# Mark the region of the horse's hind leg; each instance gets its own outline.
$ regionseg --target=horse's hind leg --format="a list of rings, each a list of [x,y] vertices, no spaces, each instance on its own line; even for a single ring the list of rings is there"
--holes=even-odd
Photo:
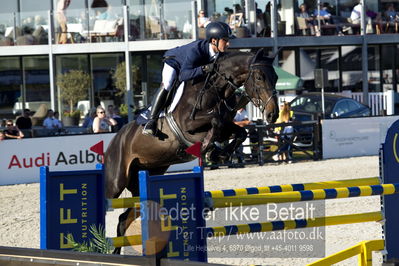
[[[131,224],[132,222],[138,218],[140,214],[140,210],[138,209],[132,208],[128,208],[126,211],[119,216],[119,220],[117,228],[117,236],[124,236],[127,229]],[[115,248],[113,252],[115,254],[120,254],[121,252],[121,248],[119,247],[117,248]]]

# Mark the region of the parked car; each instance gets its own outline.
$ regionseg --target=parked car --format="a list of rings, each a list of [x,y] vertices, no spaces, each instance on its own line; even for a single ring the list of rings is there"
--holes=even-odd
[[[339,95],[324,93],[325,105],[325,119],[336,118],[357,117],[370,116],[371,112],[369,107],[351,98],[346,97]],[[294,114],[293,120],[301,121],[305,121],[314,120],[314,117],[322,114],[322,104],[321,93],[307,93],[298,96],[290,102],[291,110],[293,110]]]
[[[371,112],[369,107],[353,99],[339,95],[324,93],[325,109],[325,119],[370,116]],[[317,120],[317,117],[322,115],[322,104],[321,93],[308,93],[297,96],[290,103],[291,109],[293,112],[293,121],[308,121]],[[310,125],[302,125],[293,127],[298,134],[294,142],[298,146],[304,147],[313,145],[314,127]]]

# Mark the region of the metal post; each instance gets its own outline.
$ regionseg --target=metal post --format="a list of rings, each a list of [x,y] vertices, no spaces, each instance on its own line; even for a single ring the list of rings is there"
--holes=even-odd
[[[318,10],[317,16],[318,30],[321,36],[321,28],[320,13],[320,4],[321,4],[320,0],[317,0],[317,12]]]
[[[361,13],[361,25],[362,47],[362,76],[363,98],[363,103],[367,105],[369,104],[369,100],[368,99],[369,95],[368,70],[368,46],[366,38],[366,33],[365,12],[365,0],[360,0],[361,8],[362,6]]]
[[[277,20],[277,5],[276,0],[271,0],[271,38],[273,38],[273,53],[276,54],[278,50],[278,45]],[[274,65],[278,64],[278,54],[277,54],[274,61]]]
[[[131,64],[129,48],[129,24],[130,26],[128,11],[129,13],[129,8],[125,5],[124,7],[123,5],[124,21],[124,31],[125,53],[125,59],[126,81],[126,88],[127,102],[126,102],[128,109],[128,120],[129,122],[133,120],[133,112],[132,108],[133,104],[134,104],[132,100],[133,96],[133,91],[131,87],[132,83],[131,70]]]
[[[197,1],[193,1],[191,2],[192,18],[192,38],[193,40],[198,39],[197,19],[196,15],[198,12]]]
[[[48,20],[49,24],[48,33],[49,56],[49,69],[50,89],[50,93],[51,109],[56,110],[55,97],[55,91],[54,66],[54,62],[52,46],[53,46],[53,40],[54,26],[52,12],[50,9],[48,12]],[[59,113],[62,114],[62,112]]]

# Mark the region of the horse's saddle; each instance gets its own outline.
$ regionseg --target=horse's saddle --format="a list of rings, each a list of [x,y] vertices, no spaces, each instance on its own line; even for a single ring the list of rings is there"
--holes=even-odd
[[[173,112],[182,96],[184,87],[184,82],[177,84],[179,86],[176,88],[172,88],[170,92],[172,96],[169,98],[172,98],[166,101],[171,102],[171,103],[166,110],[166,113],[165,112],[161,112],[160,116],[158,117],[165,117],[166,114],[167,113],[169,113]],[[137,116],[136,121],[137,124],[142,125],[146,124],[148,122],[151,111],[152,106],[149,106],[149,107],[145,109]]]

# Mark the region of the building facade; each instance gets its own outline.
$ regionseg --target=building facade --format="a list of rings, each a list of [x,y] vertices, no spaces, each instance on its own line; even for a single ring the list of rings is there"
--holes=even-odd
[[[214,0],[193,2],[182,0],[13,0],[4,2],[0,7],[0,118],[14,117],[24,106],[34,110],[41,102],[60,112],[68,111],[69,106],[62,98],[62,93],[57,85],[57,78],[71,70],[80,70],[91,75],[91,85],[75,105],[84,111],[101,103],[140,109],[150,102],[161,81],[162,57],[166,50],[204,36],[204,29],[199,26],[197,17],[202,9],[206,21],[218,20],[228,22],[238,38],[231,42],[231,48],[248,50],[262,48],[278,53],[277,66],[303,80],[303,89],[314,92],[314,68],[325,68],[329,70],[327,91],[334,92],[352,91],[362,92],[365,100],[370,92],[398,91],[399,58],[399,21],[398,17],[399,3],[385,0],[327,0],[322,2],[314,0],[266,0],[258,1],[250,0],[240,1]],[[279,94],[296,93],[299,88],[285,88]],[[130,72],[124,71],[126,64]],[[125,83],[129,89],[124,89]]]

